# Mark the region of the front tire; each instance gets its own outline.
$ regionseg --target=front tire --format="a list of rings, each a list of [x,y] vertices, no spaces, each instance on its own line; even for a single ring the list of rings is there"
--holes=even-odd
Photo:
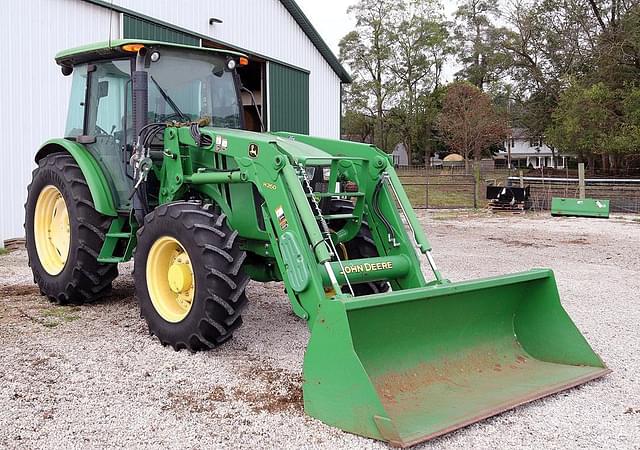
[[[38,168],[34,171],[25,206],[25,231],[29,265],[42,294],[58,304],[82,304],[93,301],[109,293],[112,282],[118,275],[116,264],[100,264],[97,259],[112,219],[97,212],[84,175],[72,156],[62,153],[47,156],[40,160]]]
[[[135,256],[135,276],[136,294],[141,310],[141,314],[148,324],[150,333],[158,338],[163,345],[170,345],[176,350],[187,349],[193,352],[211,349],[227,341],[242,323],[241,314],[247,304],[245,290],[250,278],[241,269],[247,254],[238,247],[237,234],[228,227],[226,215],[216,215],[211,205],[202,206],[198,203],[174,203],[158,207],[145,218],[145,223],[138,233],[138,243]]]

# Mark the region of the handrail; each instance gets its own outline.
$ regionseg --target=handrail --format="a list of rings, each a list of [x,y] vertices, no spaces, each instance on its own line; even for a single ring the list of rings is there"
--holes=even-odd
[[[572,182],[579,183],[579,178],[564,178],[530,177],[508,177],[507,180],[512,181],[520,181],[521,179],[525,181],[555,182],[565,182],[563,183]],[[616,184],[640,184],[640,179],[585,179],[585,183],[593,183]]]

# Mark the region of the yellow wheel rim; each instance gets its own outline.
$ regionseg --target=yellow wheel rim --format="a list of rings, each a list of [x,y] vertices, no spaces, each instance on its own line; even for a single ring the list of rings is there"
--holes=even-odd
[[[36,248],[39,260],[45,271],[52,276],[56,276],[62,272],[67,262],[70,246],[70,223],[68,210],[64,198],[58,189],[51,184],[42,189],[36,203],[34,215],[34,235]]]
[[[153,245],[149,253],[146,266],[146,276],[150,298],[155,309],[164,320],[171,323],[179,323],[187,317],[193,305],[195,290],[195,281],[193,269],[189,255],[179,241],[174,238],[166,236],[157,240]]]

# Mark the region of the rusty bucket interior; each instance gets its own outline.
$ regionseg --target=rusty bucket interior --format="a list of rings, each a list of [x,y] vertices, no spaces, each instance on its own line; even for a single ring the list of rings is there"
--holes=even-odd
[[[557,288],[551,271],[541,270],[511,276],[363,297],[342,302],[342,309],[334,306],[326,319],[314,327],[305,362],[305,405],[308,413],[326,422],[351,432],[384,440],[394,445],[404,447],[433,438],[522,404],[583,383],[606,374],[608,370],[583,337],[560,304]],[[317,354],[318,349],[327,345],[334,349],[329,358]]]

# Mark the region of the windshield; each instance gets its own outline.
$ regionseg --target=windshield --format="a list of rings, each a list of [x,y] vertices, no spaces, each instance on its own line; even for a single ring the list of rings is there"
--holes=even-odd
[[[214,127],[241,128],[240,107],[233,72],[225,70],[227,58],[205,52],[162,49],[160,59],[148,68],[149,76],[149,120],[153,122],[178,121],[196,121],[201,118],[210,117]]]

